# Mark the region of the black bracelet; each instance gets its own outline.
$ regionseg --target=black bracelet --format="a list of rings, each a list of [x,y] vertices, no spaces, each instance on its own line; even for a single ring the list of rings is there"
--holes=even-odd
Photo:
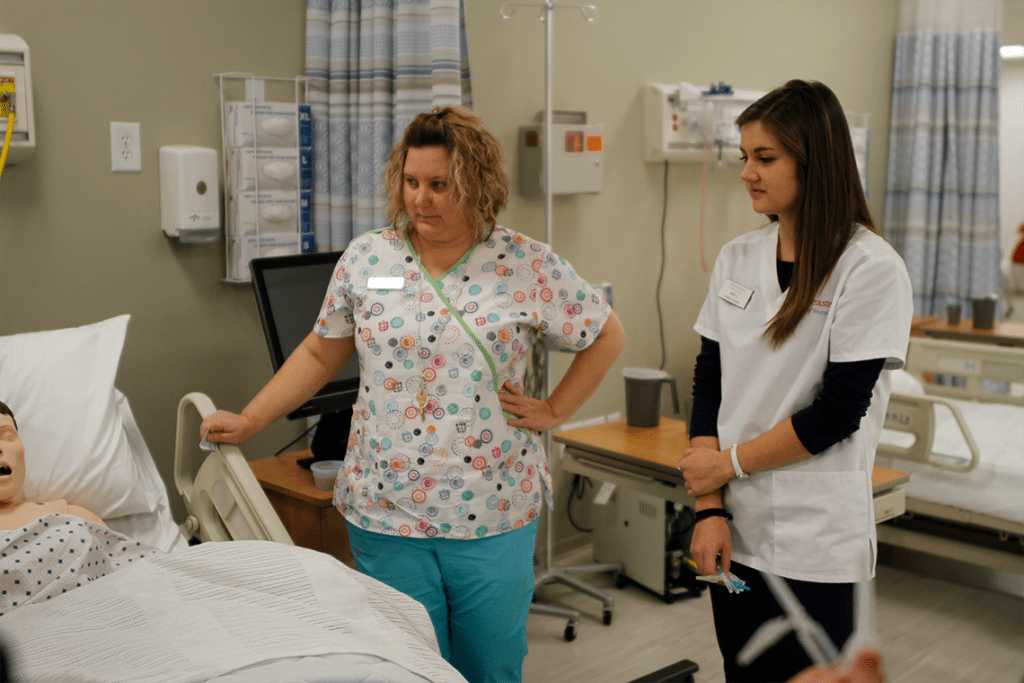
[[[709,508],[695,512],[695,523],[711,517],[723,517],[728,520],[732,520],[733,516],[723,508]]]

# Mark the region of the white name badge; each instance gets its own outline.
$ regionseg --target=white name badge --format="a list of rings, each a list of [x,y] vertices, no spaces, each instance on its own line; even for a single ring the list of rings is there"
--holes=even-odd
[[[731,280],[726,280],[722,288],[719,293],[719,297],[729,303],[744,309],[752,296],[754,290],[750,289]]]
[[[367,288],[371,290],[400,290],[405,288],[405,279],[402,277],[369,277],[367,281]]]

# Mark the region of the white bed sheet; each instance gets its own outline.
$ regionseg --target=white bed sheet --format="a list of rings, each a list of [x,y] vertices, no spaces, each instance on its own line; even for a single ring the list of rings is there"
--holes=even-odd
[[[465,683],[465,679],[440,657],[429,616],[420,604],[324,554],[266,540],[202,544],[175,552],[147,557],[51,599],[22,606],[0,617],[0,635],[7,650],[16,680],[73,682],[156,681],[172,682],[253,680],[254,670],[275,676],[284,672],[284,663],[314,657],[303,665],[311,677],[281,680],[328,680],[344,682],[363,683],[370,681]],[[340,661],[353,656],[350,679]],[[405,670],[410,676],[396,677],[393,670]]]
[[[875,459],[877,464],[907,471],[911,476],[905,487],[908,497],[933,503],[946,505],[1024,524],[1024,407],[964,400],[954,400],[966,421],[980,453],[980,462],[974,470],[966,473],[947,471],[921,463],[881,456]],[[961,461],[970,461],[970,451],[951,412],[943,407],[935,407],[936,424],[932,451],[933,459],[946,457]],[[912,435],[883,429],[882,443],[906,446]]]

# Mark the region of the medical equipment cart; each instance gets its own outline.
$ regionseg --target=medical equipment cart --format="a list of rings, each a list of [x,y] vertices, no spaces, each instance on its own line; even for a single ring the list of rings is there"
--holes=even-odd
[[[596,562],[621,562],[624,570],[618,575],[617,584],[620,589],[631,583],[641,586],[670,604],[680,597],[699,597],[708,584],[696,580],[696,571],[690,568],[687,561],[689,545],[693,530],[694,516],[692,507],[618,486],[606,504],[595,506],[593,513],[593,555]]]

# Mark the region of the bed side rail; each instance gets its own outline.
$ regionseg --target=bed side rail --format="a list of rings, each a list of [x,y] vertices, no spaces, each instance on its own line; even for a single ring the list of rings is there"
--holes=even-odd
[[[956,399],[964,399],[1024,406],[1024,348],[962,342],[922,337],[912,337],[909,344],[906,370],[922,382],[928,394]],[[935,375],[962,377],[964,386],[939,385],[926,380]],[[1011,383],[1009,392],[996,392],[983,390],[982,381]]]
[[[204,451],[199,446],[201,420],[216,410],[212,400],[203,393],[196,392],[183,396],[178,406],[174,469],[175,485],[186,506],[188,517],[180,527],[186,538],[202,541],[265,540],[293,544],[292,540],[238,447],[230,444],[218,444],[218,452]]]
[[[876,451],[877,455],[924,463],[938,468],[956,472],[968,472],[976,468],[980,460],[980,453],[968,426],[958,406],[949,400],[932,396],[891,393],[887,407],[884,425],[884,429],[911,434],[915,441],[908,446],[879,442]],[[948,409],[953,415],[971,454],[970,460],[960,466],[953,457],[941,461],[933,458],[933,442],[935,427],[935,410]]]

